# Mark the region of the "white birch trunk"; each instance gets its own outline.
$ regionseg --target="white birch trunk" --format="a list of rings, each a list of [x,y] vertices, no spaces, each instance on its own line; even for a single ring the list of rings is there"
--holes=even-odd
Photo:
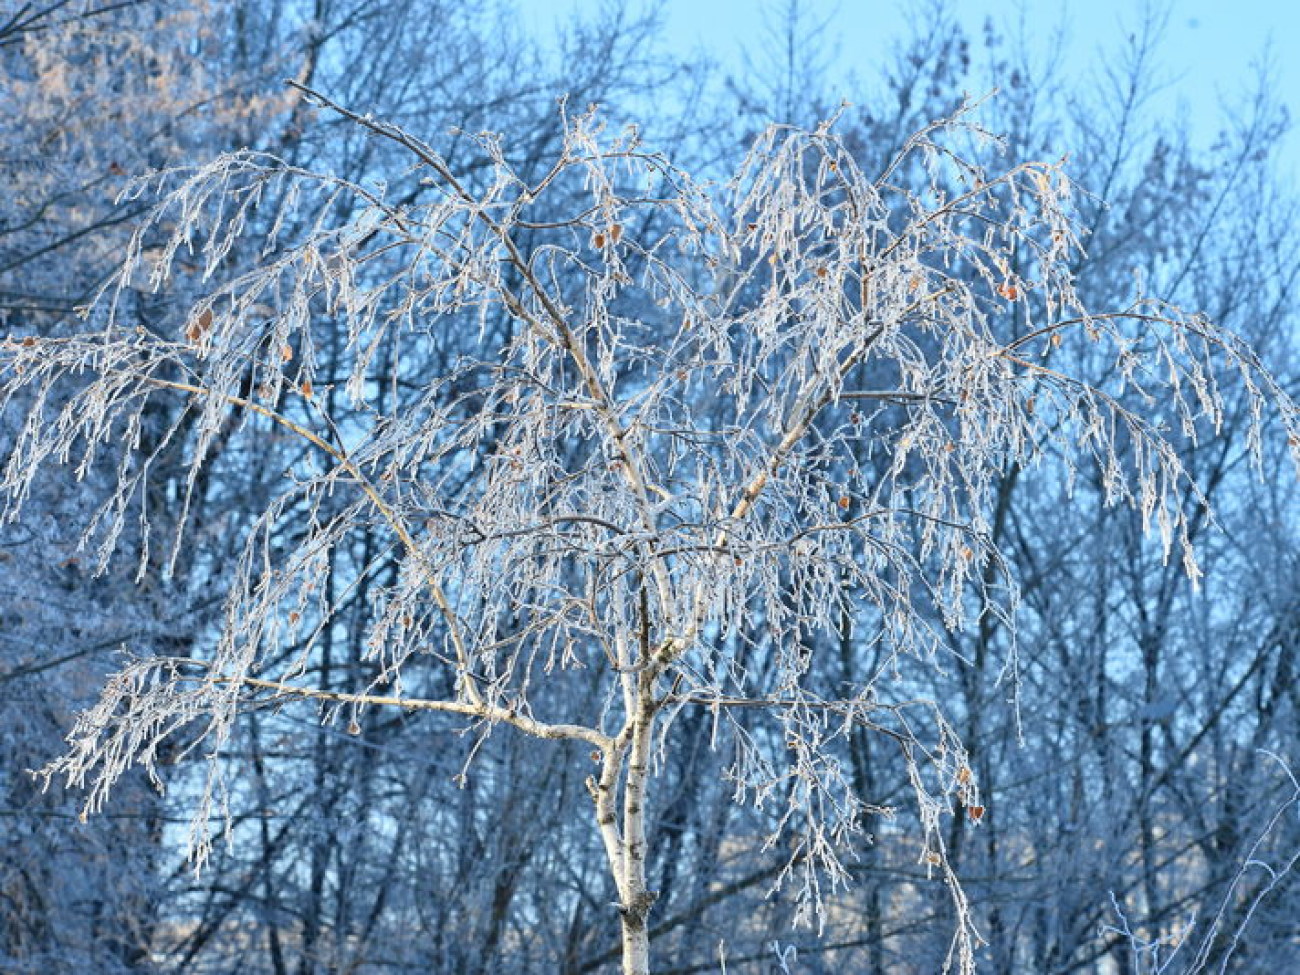
[[[596,816],[619,899],[618,906],[621,922],[623,975],[650,975],[648,915],[658,893],[648,890],[646,880],[646,852],[645,809],[652,738],[657,707],[655,699],[656,678],[648,668],[625,683],[630,713],[623,731],[603,753],[601,778],[587,780],[596,808]],[[622,778],[622,822],[620,827],[618,812],[618,787]]]

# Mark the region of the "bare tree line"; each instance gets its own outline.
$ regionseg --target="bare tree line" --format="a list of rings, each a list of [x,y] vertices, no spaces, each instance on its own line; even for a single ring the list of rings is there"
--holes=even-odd
[[[1296,743],[1293,345],[1294,203],[1270,169],[1283,115],[1261,96],[1205,151],[1143,113],[1153,40],[1138,32],[1105,68],[1110,88],[1071,96],[1024,52],[967,38],[937,7],[884,73],[885,93],[842,108],[796,3],[775,27],[787,56],[726,80],[654,48],[655,19],[613,5],[550,48],[511,29],[507,8],[319,3],[24,5],[0,17],[0,76],[12,102],[0,242],[6,513],[0,564],[4,618],[0,967],[17,971],[806,971],[1282,971],[1295,960]],[[23,771],[53,760],[92,791],[49,789]],[[961,91],[1003,89],[971,110]]]

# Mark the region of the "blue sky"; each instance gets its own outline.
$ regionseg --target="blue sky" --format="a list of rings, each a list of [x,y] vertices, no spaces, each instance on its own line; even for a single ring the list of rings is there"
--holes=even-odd
[[[1300,118],[1300,0],[1174,0],[1156,6],[1168,12],[1159,63],[1166,84],[1157,102],[1162,112],[1185,110],[1194,135],[1208,139],[1212,136],[1224,104],[1243,94],[1256,76],[1254,66],[1267,52],[1278,97],[1291,107],[1293,118]],[[1138,22],[1142,0],[953,0],[950,6],[975,38],[987,17],[1012,28],[1022,16],[1027,36],[1043,38],[1044,52],[1053,33],[1064,27],[1068,41],[1067,68],[1071,77],[1085,77],[1089,63],[1106,55]],[[724,64],[738,62],[742,45],[762,43],[764,10],[784,0],[665,0],[668,43],[687,51],[702,47]],[[870,81],[871,64],[909,33],[905,18],[922,7],[911,0],[806,0],[812,16],[821,19],[833,14],[838,63]],[[520,0],[529,14],[552,14],[593,7],[598,0]],[[1289,136],[1284,161],[1293,181],[1300,170],[1300,136]]]

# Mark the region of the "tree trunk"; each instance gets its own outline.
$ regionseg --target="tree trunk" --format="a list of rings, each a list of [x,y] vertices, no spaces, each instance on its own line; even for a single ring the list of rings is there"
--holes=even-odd
[[[657,708],[655,697],[656,675],[648,667],[638,675],[630,675],[625,684],[625,699],[629,717],[624,729],[602,756],[602,771],[599,781],[589,778],[588,786],[596,805],[597,820],[619,898],[618,908],[621,918],[623,975],[650,975],[649,940],[647,919],[651,908],[658,895],[646,887],[646,863],[645,802],[647,790],[651,745]],[[621,829],[617,812],[617,795],[620,778],[622,782],[622,816]]]
[[[646,920],[649,904],[647,903],[640,911],[627,906],[620,909],[622,916],[622,967],[623,975],[649,975],[649,941]]]
[[[655,686],[657,682],[652,666],[638,676],[634,716],[631,729],[631,742],[624,792],[624,860],[625,888],[621,911],[624,955],[623,964],[624,975],[649,975],[649,946],[647,918],[658,892],[648,890],[646,880],[647,841],[645,827],[645,811],[652,737],[656,713]]]

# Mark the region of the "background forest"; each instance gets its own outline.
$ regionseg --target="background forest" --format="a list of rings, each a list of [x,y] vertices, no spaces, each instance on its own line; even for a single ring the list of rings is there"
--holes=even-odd
[[[737,75],[662,49],[654,8],[613,2],[545,40],[523,33],[509,4],[402,0],[137,0],[120,4],[43,0],[0,5],[0,335],[64,337],[136,245],[144,269],[116,292],[119,310],[148,332],[177,328],[205,292],[204,267],[172,248],[174,224],[145,221],[157,198],[130,178],[247,147],[296,168],[384,189],[397,206],[417,206],[427,191],[398,147],[285,83],[285,78],[432,143],[458,175],[488,183],[499,161],[476,134],[495,131],[512,172],[541,182],[570,134],[565,117],[597,104],[609,131],[636,124],[639,138],[700,178],[726,179],[768,122],[814,127],[827,118],[862,172],[880,173],[915,133],[993,88],[974,115],[1004,142],[977,150],[992,159],[1068,161],[1083,249],[1070,268],[1080,301],[1092,308],[1124,307],[1139,294],[1205,315],[1248,341],[1285,391],[1300,396],[1296,320],[1300,211],[1273,158],[1288,115],[1266,91],[1232,109],[1209,148],[1148,109],[1159,36],[1152,23],[1117,42],[1092,79],[1059,77],[991,26],[972,38],[937,4],[917,3],[916,27],[860,93],[835,87],[818,55],[826,29],[797,2],[771,10],[774,46]],[[216,760],[229,773],[210,816],[217,837],[199,874],[185,857],[192,814],[213,762],[179,732],[157,754],[165,789],[137,768],[124,775],[97,815],[82,815],[85,794],[28,774],[66,752],[65,738],[122,656],[201,657],[223,625],[226,593],[245,582],[244,538],[263,531],[265,552],[292,551],[316,514],[257,521],[312,450],[303,440],[226,425],[209,437],[177,398],[151,400],[133,449],[151,468],[141,496],[159,533],[188,520],[179,554],[125,535],[135,556],[101,570],[81,531],[123,468],[107,461],[35,480],[20,519],[0,525],[0,971],[18,973],[579,973],[617,970],[616,898],[590,812],[588,747],[480,727],[448,713],[336,709],[309,700],[249,708],[234,722]],[[962,742],[962,797],[937,823],[945,858],[967,898],[981,972],[1016,973],[1300,971],[1299,789],[1290,769],[1300,768],[1300,508],[1286,434],[1243,382],[1226,386],[1218,436],[1181,435],[1178,454],[1215,514],[1187,487],[1179,504],[1203,577],[1191,586],[1184,561],[1147,534],[1142,506],[1119,503],[1104,462],[1000,469],[987,534],[1019,588],[1016,624],[987,611],[966,629],[946,629],[929,657],[895,656],[873,633],[875,606],[849,608],[838,639],[810,638],[808,680],[829,689],[887,669],[897,696],[941,702],[945,721],[912,729],[922,743]],[[736,803],[726,770],[759,717],[719,727],[715,711],[682,707],[646,809],[655,971],[934,973],[945,968],[962,911],[930,861],[909,759],[887,738],[856,727],[833,745],[854,793],[869,800],[843,862],[850,883],[824,891],[821,920],[802,925],[789,848],[767,842],[786,806]],[[321,587],[293,617],[331,607],[309,644],[285,638],[280,667],[323,694],[359,692],[376,682],[375,610],[402,588],[402,567],[379,524],[328,547]],[[472,308],[416,349],[381,342],[373,352],[384,369],[404,355],[386,410],[405,408],[422,378],[450,375],[482,340],[510,329],[507,315]],[[351,337],[326,307],[312,307],[317,404],[343,413]],[[250,234],[222,257],[230,275],[258,266],[267,253],[249,240],[310,234],[317,210],[275,229],[276,201],[249,212]],[[598,714],[609,702],[579,679],[548,684],[549,705]],[[1104,381],[1109,362],[1086,343],[1051,348],[1054,364]],[[1178,392],[1129,390],[1135,411],[1172,419]],[[342,227],[365,202],[341,193],[324,209]],[[443,678],[414,657],[402,676],[414,688]],[[0,451],[12,453],[22,418],[0,418]],[[550,199],[558,222],[583,199],[561,188]],[[200,436],[209,461],[196,481],[189,465]],[[1001,567],[988,562],[982,591],[1001,586]],[[151,288],[148,268],[167,264],[171,276]],[[538,251],[549,228],[534,216]]]

